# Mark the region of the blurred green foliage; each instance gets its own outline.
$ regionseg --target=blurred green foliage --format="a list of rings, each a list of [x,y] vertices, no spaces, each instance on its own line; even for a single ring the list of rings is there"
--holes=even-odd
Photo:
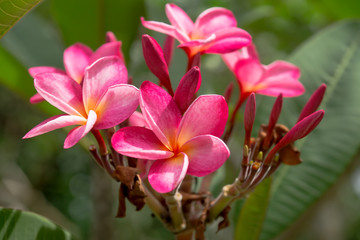
[[[108,0],[104,1],[98,0],[45,0],[22,19],[5,36],[0,42],[0,184],[0,206],[28,209],[46,216],[68,229],[81,239],[90,239],[94,234],[94,219],[101,204],[108,204],[113,214],[110,218],[113,239],[168,239],[172,237],[151,214],[149,210],[137,212],[130,206],[126,219],[115,219],[117,184],[112,182],[104,175],[105,179],[94,177],[97,165],[80,145],[68,150],[61,149],[66,132],[58,131],[25,141],[20,139],[24,134],[47,116],[58,112],[46,103],[31,107],[27,100],[35,91],[32,85],[32,79],[27,73],[27,67],[44,65],[62,67],[62,51],[68,46],[76,42],[83,42],[95,50],[104,40],[106,31],[113,31],[119,39],[123,41],[123,48],[129,68],[129,72],[137,86],[144,80],[157,81],[148,71],[142,56],[140,37],[142,33],[150,33],[161,43],[165,37],[161,34],[148,31],[139,25],[139,16],[145,16],[147,20],[167,21],[163,7],[169,1],[157,0],[152,1],[138,0],[128,1]],[[264,64],[278,59],[284,59],[308,38],[321,29],[341,19],[359,17],[360,2],[355,0],[329,0],[313,1],[295,0],[291,1],[249,0],[202,0],[198,1],[178,0],[173,2],[183,8],[193,19],[204,10],[213,6],[221,6],[232,10],[238,20],[239,26],[247,30],[252,35]],[[343,179],[311,213],[306,215],[306,224],[294,225],[283,238],[304,239],[360,239],[358,232],[360,191],[359,171],[350,171]],[[201,88],[200,93],[223,93],[228,83],[234,80],[232,75],[221,61],[219,56],[210,55],[203,57],[202,68],[202,76],[205,83]],[[236,137],[229,143],[233,154],[226,166],[217,173],[214,182],[214,192],[219,192],[223,183],[230,183],[238,168],[239,162],[236,156],[242,153],[238,143],[242,133],[238,127]],[[175,50],[174,61],[170,70],[171,78],[175,86],[183,74],[186,67],[186,58],[182,50]],[[234,230],[234,224],[216,234],[216,224],[208,226],[207,239],[232,239]],[[110,185],[111,192],[99,203],[92,200],[102,181]],[[325,217],[332,213],[340,220],[331,222]],[[232,220],[238,216],[238,212],[233,211]],[[266,102],[268,98],[260,97],[258,101]],[[317,224],[322,218],[327,224]],[[84,141],[92,142],[90,137]],[[239,209],[240,202],[234,209]]]

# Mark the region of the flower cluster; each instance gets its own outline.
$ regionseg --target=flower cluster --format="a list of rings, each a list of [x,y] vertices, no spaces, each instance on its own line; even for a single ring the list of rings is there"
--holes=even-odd
[[[181,8],[173,4],[166,4],[166,13],[171,24],[141,20],[144,27],[166,34],[170,43],[175,39],[180,43],[178,47],[184,50],[188,57],[188,67],[177,88],[173,89],[169,73],[169,68],[172,52],[172,43],[163,48],[150,35],[143,35],[142,42],[144,59],[149,69],[160,81],[158,85],[145,80],[138,89],[130,84],[121,48],[121,44],[111,32],[107,33],[107,41],[94,52],[85,45],[78,43],[67,48],[64,53],[64,70],[46,66],[30,68],[29,73],[34,79],[34,84],[38,93],[29,100],[34,103],[44,100],[65,113],[48,119],[33,128],[23,138],[29,138],[71,125],[79,125],[70,131],[64,142],[64,148],[71,148],[90,132],[94,135],[99,145],[100,155],[95,146],[90,146],[90,151],[99,164],[116,180],[121,182],[122,196],[126,197],[140,209],[146,202],[163,222],[173,224],[173,232],[183,231],[186,227],[185,216],[197,216],[202,218],[202,224],[207,220],[217,218],[225,207],[241,194],[248,192],[277,169],[281,163],[293,165],[301,162],[299,152],[294,146],[293,142],[308,135],[322,120],[325,111],[316,111],[325,92],[325,86],[321,86],[314,94],[300,115],[298,122],[289,131],[285,126],[277,124],[282,105],[282,98],[299,96],[304,93],[304,87],[299,81],[300,71],[296,66],[284,61],[276,61],[269,65],[262,65],[248,32],[237,27],[236,19],[231,11],[220,7],[211,8],[201,13],[194,23]],[[192,178],[206,176],[220,168],[231,155],[226,143],[232,132],[238,110],[247,99],[244,115],[245,136],[241,172],[231,188],[235,188],[237,193],[230,199],[228,193],[223,193],[211,204],[205,205],[204,197],[210,202],[213,196],[191,190]],[[202,82],[200,70],[200,55],[209,53],[220,54],[225,63],[234,74],[240,89],[240,95],[228,122],[228,97],[212,94],[196,96]],[[251,137],[256,112],[255,93],[271,96],[277,96],[268,124],[261,126],[259,135],[255,138]],[[193,196],[191,201],[201,201],[196,204],[201,214],[189,214],[192,208],[182,207],[187,201],[181,201],[180,193]],[[148,182],[153,189],[149,190],[143,182]],[[203,187],[211,181],[210,176],[203,184]],[[183,183],[190,178],[190,187]],[[200,187],[202,192],[209,188]],[[140,112],[135,111],[140,106]]]

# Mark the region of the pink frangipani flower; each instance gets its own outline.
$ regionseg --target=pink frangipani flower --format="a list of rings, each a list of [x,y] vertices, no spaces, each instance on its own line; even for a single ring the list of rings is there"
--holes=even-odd
[[[256,50],[254,45],[250,45],[238,51],[222,55],[223,59],[229,68],[235,75],[240,88],[242,102],[253,92],[260,94],[271,96],[278,96],[278,94],[282,93],[283,97],[294,97],[303,94],[305,90],[302,84],[298,81],[300,77],[300,72],[299,68],[292,64],[284,61],[276,61],[268,65],[262,65],[257,55]]]
[[[143,17],[141,19],[143,26],[149,29],[163,33],[173,37],[179,41],[180,43],[179,47],[185,50],[190,60],[197,54],[212,53],[219,54],[228,53],[239,49],[247,45],[251,42],[251,36],[244,30],[237,27],[237,22],[232,12],[224,8],[216,7],[208,9],[200,14],[194,23],[186,13],[181,8],[174,4],[166,4],[166,14],[171,24],[171,25],[160,22],[152,21],[145,21]]]
[[[149,128],[133,126],[123,128],[114,134],[112,141],[112,145],[117,152],[127,156],[152,161],[148,174],[148,179],[153,188],[160,193],[170,192],[176,188],[187,174],[200,177],[208,174],[218,169],[225,161],[229,156],[230,152],[225,143],[219,138],[223,133],[227,119],[228,112],[226,103],[223,97],[219,95],[203,95],[199,97],[192,103],[183,116],[173,98],[164,90],[151,82],[146,81],[141,85],[140,92],[140,106],[145,120]]]
[[[115,56],[119,57],[123,60],[123,55],[121,49],[122,41],[117,41],[113,33],[108,31],[106,38],[107,38],[107,42],[101,46],[94,52],[87,46],[80,43],[76,43],[65,49],[63,56],[65,71],[54,67],[45,66],[33,67],[28,70],[30,75],[34,78],[37,74],[42,73],[61,73],[66,74],[75,81],[80,84],[83,80],[85,69],[97,60],[102,57],[109,56]],[[34,104],[40,102],[44,100],[39,94],[35,94],[34,96],[30,98],[30,102]]]
[[[72,125],[81,125],[71,130],[64,142],[64,148],[69,148],[73,146],[91,130],[95,130],[111,128],[125,120],[135,111],[138,105],[139,97],[139,91],[136,87],[126,84],[128,79],[126,68],[122,59],[114,56],[100,58],[85,70],[84,78],[82,86],[65,74],[59,73],[40,73],[35,76],[34,85],[39,94],[48,102],[67,114],[55,116],[46,120],[35,127],[26,134],[23,138],[30,138],[57,129]]]

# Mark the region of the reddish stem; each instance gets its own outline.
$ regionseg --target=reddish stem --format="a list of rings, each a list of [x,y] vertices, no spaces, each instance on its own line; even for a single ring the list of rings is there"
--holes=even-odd
[[[93,135],[97,141],[99,146],[100,154],[102,156],[106,155],[108,153],[107,149],[106,144],[102,136],[99,131],[100,130],[93,130],[95,129],[91,130],[91,131]]]
[[[226,143],[229,139],[232,133],[234,126],[237,113],[242,105],[248,97],[251,94],[249,93],[241,93],[240,96],[233,112],[230,119],[228,128],[223,138],[224,142]]]

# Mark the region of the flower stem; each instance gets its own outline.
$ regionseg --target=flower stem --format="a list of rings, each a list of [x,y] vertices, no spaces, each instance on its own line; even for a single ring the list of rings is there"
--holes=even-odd
[[[168,215],[167,211],[163,205],[160,202],[149,190],[141,180],[141,183],[144,190],[146,196],[144,200],[147,205],[152,211],[156,217],[164,223],[167,228],[169,228],[169,225],[166,220]]]
[[[236,105],[234,110],[233,111],[229,121],[229,125],[227,130],[223,138],[224,142],[227,143],[232,133],[234,126],[237,113],[242,105],[245,101],[249,95],[250,94],[241,94]]]
[[[91,130],[91,131],[93,135],[97,141],[99,146],[100,154],[102,156],[107,154],[108,153],[107,149],[106,144],[102,136],[99,131],[100,130],[93,130],[95,129]]]
[[[168,207],[172,223],[173,231],[174,233],[179,232],[185,229],[186,227],[186,221],[183,213],[181,204],[182,196],[179,192],[176,191],[175,193],[168,193],[163,195],[165,199],[166,203]]]
[[[211,222],[216,219],[223,210],[233,201],[240,196],[240,194],[242,191],[241,187],[241,183],[237,177],[234,182],[233,184],[224,186],[221,193],[219,195],[211,204],[208,215],[207,220],[209,222]]]

